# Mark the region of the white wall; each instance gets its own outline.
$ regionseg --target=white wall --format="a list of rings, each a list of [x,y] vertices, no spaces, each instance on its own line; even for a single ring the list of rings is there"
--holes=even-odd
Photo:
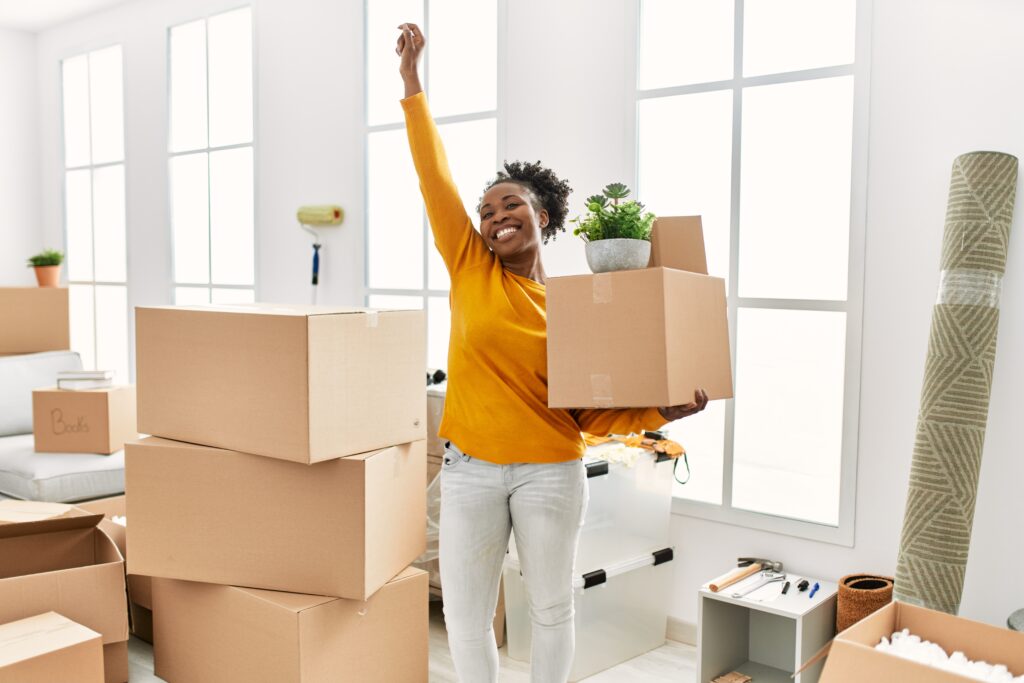
[[[924,3],[917,0],[887,0],[874,3],[864,318],[855,548],[847,548],[773,535],[685,517],[674,518],[673,534],[681,555],[673,613],[686,621],[696,621],[695,586],[729,565],[737,555],[778,557],[794,570],[834,579],[853,571],[894,572],[932,309],[936,293],[941,238],[952,159],[961,153],[981,149],[999,150],[1024,157],[1024,69],[1024,45],[1018,39],[1019,27],[1024,25],[1024,6],[1010,1],[963,3],[952,0]],[[1001,625],[1012,610],[1024,606],[1024,583],[1007,579],[1006,571],[1024,562],[1020,529],[1024,519],[1024,462],[1015,428],[1019,423],[1018,391],[1024,381],[1024,258],[1024,202],[1018,201],[1002,301],[1002,321],[977,511],[961,614]]]
[[[266,302],[310,302],[311,240],[296,227],[295,209],[302,204],[339,203],[348,211],[345,225],[324,232],[319,303],[358,304],[363,274],[363,178],[362,1],[338,2],[311,0],[267,0],[253,2],[256,59],[256,144],[257,298]],[[39,111],[41,115],[43,188],[42,225],[47,243],[62,242],[59,61],[63,58],[119,42],[124,49],[128,243],[130,306],[172,303],[171,241],[168,214],[167,130],[167,60],[166,33],[169,26],[239,6],[239,0],[137,0],[38,34]]]
[[[832,579],[853,571],[894,572],[931,311],[936,291],[939,250],[951,162],[957,154],[976,149],[996,149],[1024,156],[1023,47],[1015,32],[1024,22],[1024,6],[1012,0],[963,3],[956,0],[887,0],[875,3],[872,59],[865,301],[855,548],[847,548],[683,517],[673,519],[677,583],[671,611],[678,620],[696,621],[696,586],[729,566],[739,554],[782,558],[792,570]],[[259,297],[271,301],[303,301],[308,295],[308,243],[294,226],[292,212],[301,203],[339,201],[349,211],[345,226],[327,237],[328,274],[322,286],[321,302],[357,303],[363,276],[362,1],[258,0],[255,4],[258,81],[257,196]],[[634,0],[598,14],[586,0],[516,0],[508,3],[502,149],[508,158],[540,159],[574,183],[573,213],[586,195],[613,179],[632,183],[635,176],[632,94]],[[57,58],[118,41],[125,45],[129,242],[133,304],[168,303],[170,272],[166,179],[166,26],[230,4],[199,1],[141,0],[42,34],[38,42],[41,131],[59,131]],[[1024,583],[1005,580],[1024,560],[1020,526],[1024,519],[1024,462],[1014,434],[1014,391],[1024,379],[1024,249],[1020,234],[1012,240],[1002,305],[1003,317],[977,516],[962,613],[997,624],[1024,601]],[[42,136],[44,236],[59,244],[61,215],[58,135]],[[550,275],[585,271],[581,244],[566,234],[545,252]],[[610,98],[598,107],[585,89],[599,76],[605,79]],[[1015,231],[1022,229],[1020,201]]]
[[[33,285],[35,281],[32,270],[26,267],[26,259],[44,248],[38,224],[39,178],[36,114],[35,37],[32,33],[0,29],[0,136],[0,244],[0,285]],[[52,241],[46,245],[61,249],[62,241]]]

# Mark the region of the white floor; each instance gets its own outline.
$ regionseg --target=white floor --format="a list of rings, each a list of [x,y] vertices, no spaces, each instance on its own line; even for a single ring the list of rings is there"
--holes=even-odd
[[[681,683],[695,680],[695,649],[691,646],[669,641],[665,645],[653,651],[586,679],[586,683]],[[430,633],[430,666],[429,679],[431,683],[457,683],[453,670],[447,644],[443,621],[439,608],[434,604],[431,610]],[[164,681],[153,674],[152,646],[134,637],[129,641],[130,683],[158,683]],[[506,648],[501,648],[501,683],[529,683],[529,664],[512,660],[506,656]]]

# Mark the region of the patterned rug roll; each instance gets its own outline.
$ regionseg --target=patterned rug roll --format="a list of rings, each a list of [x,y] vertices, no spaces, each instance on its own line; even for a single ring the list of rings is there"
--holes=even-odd
[[[837,634],[888,604],[892,601],[893,587],[893,577],[865,574],[855,574],[842,577],[839,582],[836,621]]]
[[[997,152],[971,152],[954,160],[943,238],[939,292],[933,314],[896,575],[895,596],[900,601],[956,614],[961,600],[975,506],[996,347],[1000,285],[1005,267],[1017,177],[1017,157]]]

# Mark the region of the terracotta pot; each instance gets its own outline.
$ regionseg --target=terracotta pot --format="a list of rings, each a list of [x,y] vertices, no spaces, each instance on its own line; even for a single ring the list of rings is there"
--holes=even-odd
[[[588,242],[585,247],[587,262],[593,273],[647,268],[650,259],[651,243],[646,240],[619,238]]]
[[[60,278],[60,265],[52,265],[50,266],[35,266],[34,269],[39,287],[58,287]]]

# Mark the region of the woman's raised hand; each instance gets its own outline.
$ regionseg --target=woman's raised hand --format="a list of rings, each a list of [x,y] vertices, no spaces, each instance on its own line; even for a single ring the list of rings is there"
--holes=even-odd
[[[396,52],[401,58],[399,69],[400,73],[405,80],[412,78],[418,79],[418,62],[425,45],[425,39],[419,27],[413,23],[403,23],[398,27],[402,32],[397,41]]]

